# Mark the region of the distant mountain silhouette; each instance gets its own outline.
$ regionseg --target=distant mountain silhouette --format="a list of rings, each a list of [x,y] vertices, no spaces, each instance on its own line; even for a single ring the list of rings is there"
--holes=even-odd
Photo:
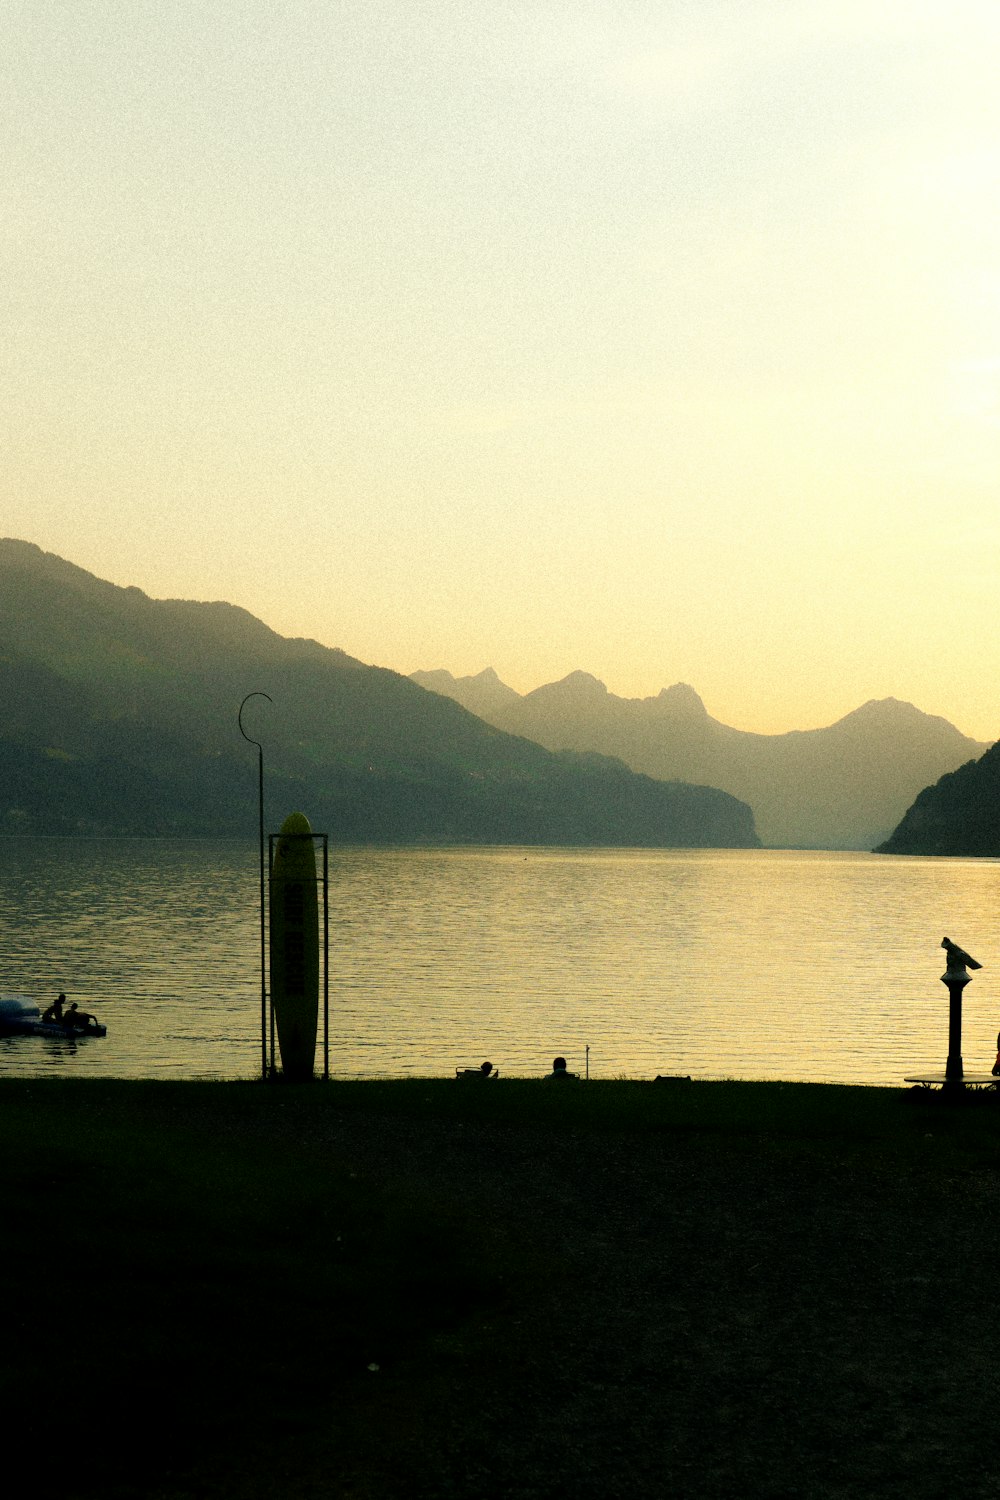
[[[921,791],[889,838],[878,848],[877,852],[902,854],[1000,857],[1000,743],[991,747],[980,759],[967,763]]]
[[[282,638],[247,612],[230,604],[150,599],[137,588],[120,588],[26,542],[7,539],[0,549],[0,833],[255,834],[257,814],[256,751],[239,736],[237,713],[244,695],[258,689],[273,697],[248,704],[244,725],[265,744],[267,825],[274,829],[290,810],[301,809],[337,842],[527,843],[752,847],[759,844],[748,807],[714,788],[657,782],[599,755],[553,752],[493,728],[459,706],[388,670],[371,667],[314,641]]]
[[[674,778],[720,787],[752,805],[760,838],[769,846],[868,850],[886,838],[918,791],[940,775],[983,753],[987,746],[966,737],[945,720],[894,699],[873,700],[826,728],[773,735],[752,734],[712,719],[694,688],[680,682],[647,699],[623,699],[611,694],[600,680],[581,671],[522,696],[514,694],[490,673],[489,695],[477,689],[477,710],[495,726],[527,737],[551,749],[587,749],[618,757],[633,769],[655,777]],[[480,684],[487,675],[457,679],[440,672],[413,674],[419,680],[471,707],[471,684]]]
[[[491,715],[501,713],[521,700],[515,690],[502,683],[494,669],[488,668],[478,674],[455,679],[446,671],[413,672],[410,678],[422,687],[458,701],[469,711],[491,723]]]

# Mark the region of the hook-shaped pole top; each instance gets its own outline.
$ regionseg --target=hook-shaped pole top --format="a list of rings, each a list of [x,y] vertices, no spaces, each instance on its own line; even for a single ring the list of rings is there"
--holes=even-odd
[[[245,696],[241,704],[238,714],[238,722],[241,734],[248,742],[254,745],[260,750],[262,749],[261,743],[253,739],[246,733],[242,723],[242,716],[243,710],[247,702],[253,697],[258,696],[265,698],[270,703],[274,703],[269,694],[262,691],[254,691]]]

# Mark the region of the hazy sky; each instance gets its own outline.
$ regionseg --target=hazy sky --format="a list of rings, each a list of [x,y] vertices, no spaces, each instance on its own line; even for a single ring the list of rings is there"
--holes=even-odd
[[[827,724],[870,697],[904,697],[985,739],[1000,734],[1000,12],[997,1],[636,0],[469,4],[453,0],[0,0],[2,507],[0,529],[158,597],[230,598],[286,634],[308,635],[382,666],[476,672],[489,663],[522,692],[582,667],[631,697],[686,679],[728,723],[768,731]]]

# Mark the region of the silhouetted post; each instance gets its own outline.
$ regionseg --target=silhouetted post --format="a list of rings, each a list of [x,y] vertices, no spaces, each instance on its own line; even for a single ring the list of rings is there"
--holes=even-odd
[[[328,888],[328,836],[322,834],[323,862],[322,880],[323,884],[323,971],[324,975],[323,1010],[324,1080],[329,1082],[329,911]]]
[[[949,991],[949,1045],[945,1076],[947,1084],[960,1089],[964,1088],[964,1073],[962,1053],[962,996],[964,988],[972,979],[966,968],[979,969],[983,967],[966,952],[945,937],[940,945],[947,950],[946,973],[940,977]]]
[[[242,726],[242,711],[251,697],[260,696],[272,704],[273,701],[267,693],[254,691],[246,696],[240,706],[238,717],[240,731],[244,738],[258,749],[258,801],[259,823],[259,879],[261,1011],[262,1081],[268,1081],[266,961],[265,946],[265,891],[263,758],[262,745],[248,736]]]

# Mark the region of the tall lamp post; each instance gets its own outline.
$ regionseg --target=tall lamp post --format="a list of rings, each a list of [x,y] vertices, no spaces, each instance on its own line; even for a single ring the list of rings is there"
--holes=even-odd
[[[243,737],[258,749],[258,801],[259,823],[259,878],[261,1011],[262,1080],[266,1081],[268,1074],[267,1041],[267,1002],[265,936],[265,902],[263,756],[261,743],[252,739],[243,728],[242,719],[243,710],[250,699],[259,696],[273,703],[269,695],[256,690],[246,696],[240,706],[238,717],[239,728]]]

